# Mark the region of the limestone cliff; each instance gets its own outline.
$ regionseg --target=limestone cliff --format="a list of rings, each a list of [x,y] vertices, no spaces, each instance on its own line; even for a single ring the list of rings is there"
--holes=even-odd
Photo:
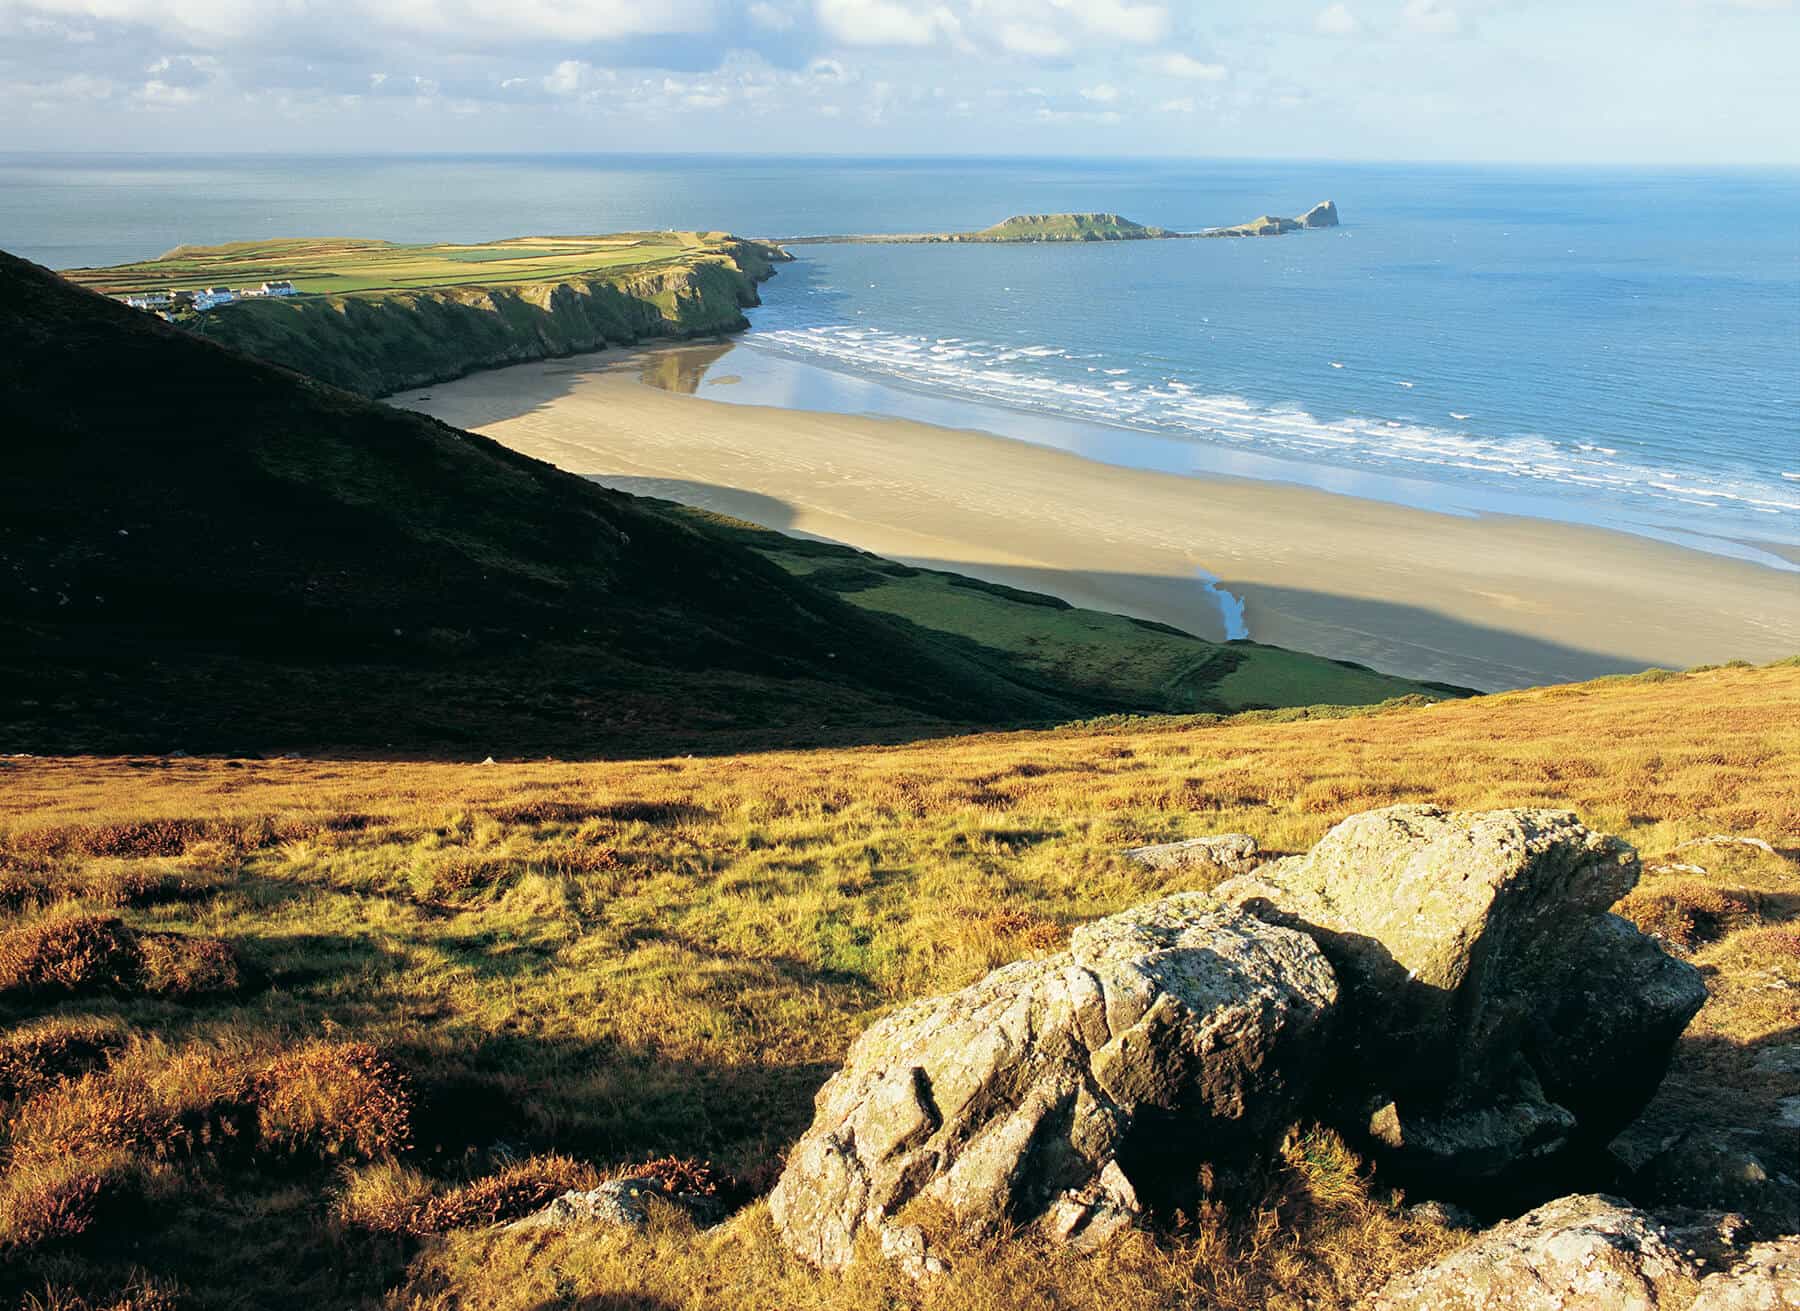
[[[200,335],[364,395],[378,396],[459,377],[478,370],[666,338],[675,339],[735,331],[748,326],[742,310],[759,302],[757,284],[773,275],[773,263],[787,257],[776,246],[735,240],[715,251],[664,266],[535,283],[455,286],[367,295],[358,293],[242,301],[214,309],[192,324]]]

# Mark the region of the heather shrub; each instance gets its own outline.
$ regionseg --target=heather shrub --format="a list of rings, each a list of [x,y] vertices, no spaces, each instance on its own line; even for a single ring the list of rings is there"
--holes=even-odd
[[[667,1193],[681,1196],[715,1198],[722,1200],[733,1200],[741,1190],[737,1181],[708,1162],[694,1158],[666,1155],[628,1168],[624,1173],[627,1177],[648,1179]]]
[[[78,1156],[63,1156],[13,1163],[0,1183],[0,1251],[37,1248],[49,1244],[76,1239],[92,1230],[108,1210],[124,1203],[137,1191],[138,1177],[129,1153],[118,1148]]]
[[[547,1154],[513,1164],[497,1174],[465,1184],[431,1199],[418,1215],[416,1233],[437,1235],[453,1229],[495,1224],[531,1213],[567,1191],[591,1189],[600,1183],[599,1173],[590,1166],[563,1155]]]
[[[137,982],[139,959],[135,934],[116,918],[97,916],[65,916],[27,924],[0,934],[0,992],[48,992],[81,993],[106,990],[130,991]]]
[[[179,999],[236,992],[247,981],[235,951],[222,940],[169,933],[138,933],[113,916],[69,915],[37,921],[0,934],[0,993],[80,995],[101,992],[156,995]]]
[[[60,1080],[83,1074],[104,1063],[125,1041],[124,1031],[118,1023],[90,1018],[54,1018],[22,1026],[0,1035],[0,1101],[10,1101],[33,1093]]]
[[[116,1069],[93,1072],[63,1081],[24,1102],[15,1113],[10,1128],[13,1166],[87,1156],[101,1150],[121,1149],[154,1153],[161,1150],[172,1134],[172,1120],[143,1077],[136,1070]]]
[[[596,1187],[602,1178],[593,1167],[562,1155],[548,1154],[517,1162],[491,1175],[443,1190],[417,1170],[394,1161],[382,1161],[351,1173],[336,1201],[335,1214],[340,1223],[375,1233],[423,1237],[462,1228],[492,1225],[531,1213],[568,1191]]]
[[[1758,899],[1754,893],[1696,880],[1686,880],[1635,890],[1619,903],[1616,911],[1645,932],[1657,936],[1686,952],[1716,940],[1734,927],[1758,917]]]
[[[263,1151],[294,1156],[379,1158],[403,1151],[411,1142],[413,1097],[410,1078],[375,1047],[361,1042],[335,1043],[317,1041],[283,1052],[265,1066],[255,1082],[261,1145]]]

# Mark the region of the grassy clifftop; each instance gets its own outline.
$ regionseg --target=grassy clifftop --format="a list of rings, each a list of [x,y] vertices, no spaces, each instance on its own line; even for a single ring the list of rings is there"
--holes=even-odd
[[[626,233],[607,237],[524,238],[478,245],[404,246],[375,241],[291,240],[179,248],[156,260],[108,268],[69,270],[70,280],[106,292],[257,286],[266,281],[290,280],[302,295],[238,300],[179,320],[196,334],[371,397],[455,377],[480,369],[643,341],[727,332],[747,326],[742,310],[757,303],[756,284],[772,275],[780,250],[720,233]]]
[[[0,966],[59,941],[100,941],[128,965],[150,948],[223,943],[237,963],[237,992],[137,969],[0,992],[0,1118],[12,1165],[0,1188],[0,1298],[57,1291],[108,1307],[130,1282],[180,1291],[179,1307],[665,1308],[997,1311],[1001,1308],[1352,1307],[1369,1288],[1462,1240],[1433,1217],[1410,1213],[1331,1136],[1303,1125],[1261,1205],[1229,1208],[1083,1256],[1030,1239],[942,1242],[956,1275],[915,1288],[897,1268],[872,1259],[842,1279],[813,1273],[785,1255],[759,1202],[725,1233],[671,1217],[648,1233],[502,1234],[489,1226],[608,1171],[667,1155],[708,1159],[732,1201],[756,1196],[812,1115],[812,1097],[857,1033],[899,1002],[961,987],[1000,963],[1059,950],[1075,925],[1205,880],[1123,860],[1122,847],[1207,833],[1245,831],[1274,853],[1303,850],[1346,814],[1399,801],[1564,807],[1638,845],[1653,870],[1620,909],[1704,968],[1710,993],[1648,1115],[1652,1142],[1682,1129],[1748,1136],[1771,1165],[1792,1173],[1792,1133],[1778,1123],[1800,1012],[1800,666],[1628,678],[1306,722],[1154,720],[860,749],[601,763],[405,764],[332,760],[0,760]],[[1715,833],[1760,837],[1773,848],[1681,844]]]

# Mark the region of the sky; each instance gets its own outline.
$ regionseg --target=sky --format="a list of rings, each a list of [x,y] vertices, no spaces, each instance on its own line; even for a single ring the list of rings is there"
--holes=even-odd
[[[730,152],[921,155],[1126,155],[1649,164],[1800,164],[1800,5],[1784,0],[1202,0],[267,0],[0,0],[0,150],[428,152],[441,151]]]

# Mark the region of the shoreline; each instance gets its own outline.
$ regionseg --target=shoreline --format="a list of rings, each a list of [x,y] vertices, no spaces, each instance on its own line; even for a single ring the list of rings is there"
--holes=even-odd
[[[632,348],[511,366],[388,398],[610,486],[699,506],[773,528],[840,541],[884,556],[1059,596],[1075,605],[1159,621],[1220,641],[1226,636],[1221,591],[1241,600],[1250,639],[1368,665],[1387,673],[1493,690],[1741,658],[1760,663],[1800,652],[1800,589],[1776,569],[1607,529],[1501,515],[1445,514],[1299,486],[1226,476],[1164,473],[1106,464],[1022,440],[900,419],[748,405],[691,394],[719,346]]]

